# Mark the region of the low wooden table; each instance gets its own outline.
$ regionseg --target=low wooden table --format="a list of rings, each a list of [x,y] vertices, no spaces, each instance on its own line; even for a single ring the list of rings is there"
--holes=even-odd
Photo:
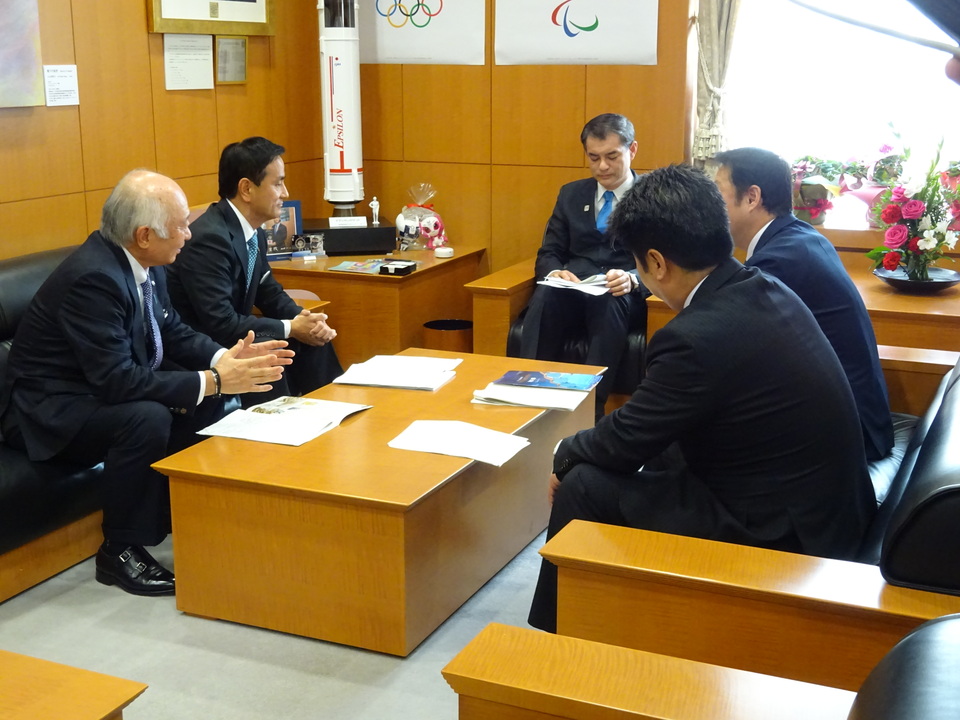
[[[372,256],[330,256],[307,262],[300,258],[271,263],[273,274],[284,287],[308,290],[332,304],[330,322],[339,334],[334,342],[340,362],[345,368],[354,363],[364,361],[377,354],[393,354],[406,348],[423,345],[423,323],[437,319],[471,319],[471,296],[463,286],[488,271],[485,247],[454,246],[455,255],[448,259],[436,258],[431,250],[397,252],[391,257],[419,261],[420,267],[410,275],[397,277],[335,271],[327,269],[345,261],[365,260]]]
[[[345,420],[341,426],[298,448],[224,438],[211,438],[154,465],[170,477],[178,609],[194,615],[222,619],[405,656],[546,527],[549,511],[546,490],[556,441],[593,424],[593,398],[588,396],[573,413],[472,404],[472,392],[511,369],[531,369],[530,361],[465,354],[453,380],[435,392],[339,385],[323,387],[310,396],[374,406]],[[386,445],[415,419],[459,420],[526,437],[532,443],[500,468],[460,458],[394,449]],[[596,372],[594,367],[536,361],[536,369]],[[453,353],[408,349],[404,354],[458,357]]]
[[[0,719],[9,720],[122,720],[123,710],[147,689],[145,684],[18,654],[0,650]]]

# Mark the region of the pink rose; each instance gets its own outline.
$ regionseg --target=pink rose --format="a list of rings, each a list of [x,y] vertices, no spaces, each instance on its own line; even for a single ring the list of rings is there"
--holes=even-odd
[[[891,199],[893,202],[900,203],[904,202],[907,199],[904,188],[902,186],[898,186],[893,189],[891,195]]]
[[[906,226],[898,224],[892,226],[886,230],[885,234],[884,245],[892,249],[900,248],[908,239],[909,233]]]
[[[905,202],[902,206],[902,214],[904,219],[918,219],[923,217],[926,207],[925,203],[920,200],[912,199]]]
[[[893,204],[889,204],[881,211],[881,220],[887,224],[893,224],[899,221],[902,217],[902,213],[899,205]]]
[[[887,270],[891,271],[896,270],[900,263],[901,256],[898,252],[892,251],[885,254],[883,258],[883,267]]]

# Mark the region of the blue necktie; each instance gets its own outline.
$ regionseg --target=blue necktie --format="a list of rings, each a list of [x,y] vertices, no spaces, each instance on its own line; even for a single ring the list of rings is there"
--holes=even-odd
[[[247,247],[248,263],[246,273],[247,288],[249,288],[251,283],[252,278],[256,262],[258,251],[257,233],[255,230],[254,233],[247,241]]]
[[[603,194],[602,198],[604,203],[598,213],[597,218],[597,228],[602,234],[606,231],[611,213],[613,208],[615,196],[613,191],[606,190]]]
[[[154,298],[152,282],[148,274],[147,280],[141,284],[141,288],[143,295],[143,311],[145,318],[145,329],[148,337],[151,341],[152,346],[151,351],[151,367],[154,371],[160,366],[163,356],[163,352],[162,341],[156,317],[153,310],[154,304]]]

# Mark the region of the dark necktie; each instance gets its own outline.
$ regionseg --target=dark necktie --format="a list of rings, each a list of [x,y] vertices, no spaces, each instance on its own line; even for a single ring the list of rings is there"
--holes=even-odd
[[[257,231],[254,231],[254,233],[247,241],[247,251],[248,261],[246,275],[247,288],[249,288],[251,283],[254,270],[258,253]]]
[[[603,194],[602,198],[604,203],[598,213],[597,218],[597,228],[602,234],[606,231],[611,213],[613,208],[615,195],[612,191],[607,190]]]
[[[148,274],[147,280],[142,283],[141,287],[143,295],[143,312],[145,319],[145,331],[151,345],[151,368],[155,370],[160,366],[163,356],[163,352],[162,341],[157,321],[153,310],[154,304],[154,298],[152,282]]]

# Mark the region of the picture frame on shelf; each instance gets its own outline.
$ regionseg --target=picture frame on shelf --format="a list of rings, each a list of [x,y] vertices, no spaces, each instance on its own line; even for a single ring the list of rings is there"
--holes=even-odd
[[[302,233],[303,225],[301,207],[301,202],[297,200],[285,200],[283,205],[280,216],[277,222],[269,221],[263,225],[267,235],[267,251],[268,257],[276,257],[280,254],[292,252],[294,248],[294,238]]]
[[[159,33],[170,33],[222,35],[275,35],[273,6],[274,0],[221,0],[214,2],[207,0],[148,0],[148,31]]]
[[[247,77],[247,36],[217,35],[215,39],[216,61],[216,84],[245,84]]]

